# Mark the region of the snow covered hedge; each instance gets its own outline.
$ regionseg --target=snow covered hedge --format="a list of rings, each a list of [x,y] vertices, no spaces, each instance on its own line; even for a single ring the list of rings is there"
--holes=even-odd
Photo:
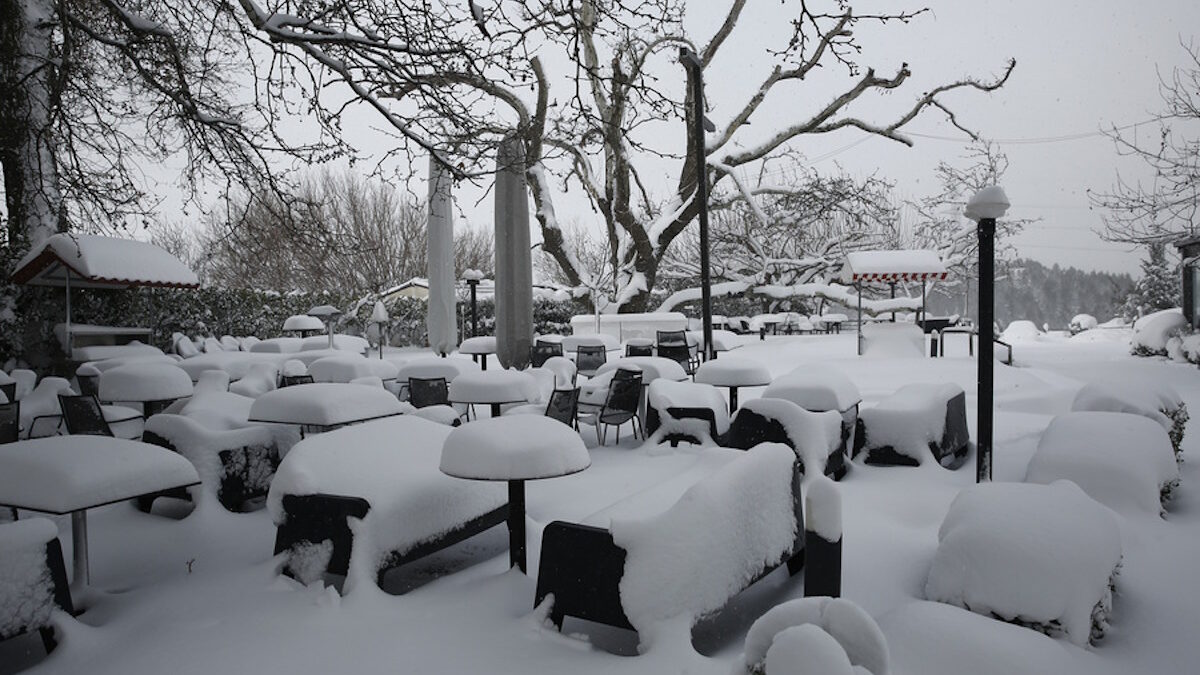
[[[26,630],[50,625],[50,616],[54,609],[54,589],[50,571],[46,564],[46,543],[58,535],[54,523],[44,518],[33,518],[0,525],[0,639],[11,637]]]
[[[1178,336],[1187,329],[1187,322],[1179,308],[1173,308],[1146,315],[1136,321],[1133,326],[1132,353],[1138,356],[1164,356],[1168,355],[1167,345],[1170,338]]]
[[[1120,412],[1141,415],[1161,425],[1168,434],[1177,462],[1182,462],[1181,446],[1190,414],[1180,395],[1168,385],[1157,381],[1134,381],[1126,379],[1119,382],[1094,382],[1086,384],[1077,394],[1072,404],[1072,411],[1093,411]]]

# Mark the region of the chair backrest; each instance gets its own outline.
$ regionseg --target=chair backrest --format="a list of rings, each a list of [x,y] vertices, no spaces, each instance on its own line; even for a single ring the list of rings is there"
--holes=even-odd
[[[607,412],[615,412],[636,413],[639,406],[642,384],[642,373],[633,371],[624,371],[633,375],[619,378],[615,376],[611,382],[605,404],[600,417],[604,420]]]
[[[576,355],[576,360],[577,372],[585,374],[594,374],[596,370],[606,362],[607,349],[601,345],[582,345],[577,348]]]
[[[656,331],[656,340],[657,344],[660,349],[664,346],[687,346],[687,340],[685,331],[681,330],[675,331]]]
[[[613,379],[616,380],[641,379],[642,375],[641,371],[624,368],[618,368],[613,375]]]
[[[449,403],[448,394],[448,384],[446,378],[409,378],[408,382],[409,390],[409,403],[418,409],[434,405],[445,405]]]
[[[74,435],[91,435],[114,436],[107,422],[104,418],[102,409],[98,399],[95,395],[60,395],[58,397],[64,420],[68,433]]]
[[[691,353],[689,347],[685,344],[660,344],[657,349],[659,357],[670,359],[680,363],[684,368],[685,372],[691,373]]]
[[[5,384],[0,384],[0,392],[3,392],[9,402],[13,402],[17,400],[16,396],[17,382],[13,381]]]
[[[694,419],[706,421],[708,422],[710,437],[715,440],[718,436],[715,411],[710,408],[700,407],[669,407],[665,410],[669,416],[675,420]]]
[[[0,404],[0,443],[7,443],[19,440],[20,420],[20,402],[11,400],[8,403]]]
[[[296,385],[314,383],[314,379],[312,375],[306,375],[281,375],[280,377],[279,388]]]
[[[653,345],[628,345],[627,343],[625,351],[625,357],[646,356],[653,356]]]
[[[542,343],[540,342],[530,347],[530,363],[531,367],[542,367],[549,358],[556,356],[563,356],[563,351],[561,343]]]
[[[99,375],[77,375],[76,380],[79,386],[79,390],[81,394],[92,395],[98,395],[98,387]]]
[[[551,395],[545,412],[546,416],[557,420],[569,426],[574,427],[580,393],[580,389],[578,387],[571,389],[556,389]]]

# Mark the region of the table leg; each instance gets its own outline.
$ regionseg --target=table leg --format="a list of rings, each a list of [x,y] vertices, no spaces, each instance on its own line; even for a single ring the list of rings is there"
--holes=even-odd
[[[508,484],[509,500],[508,526],[510,534],[510,568],[517,565],[522,573],[527,573],[525,531],[525,480],[510,480]]]
[[[491,414],[492,418],[501,417],[501,404],[497,403],[490,404]]]
[[[86,511],[80,510],[71,513],[72,525],[73,571],[73,582],[76,587],[83,587],[90,584],[88,559],[87,526]]]
[[[738,407],[738,400],[737,396],[738,392],[738,386],[731,386],[729,393],[729,411],[731,415]]]

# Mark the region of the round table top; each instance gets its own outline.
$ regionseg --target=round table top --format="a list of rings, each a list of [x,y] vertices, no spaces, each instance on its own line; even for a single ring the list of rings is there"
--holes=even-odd
[[[133,362],[102,372],[98,379],[98,395],[101,400],[127,402],[169,400],[190,396],[194,390],[191,377],[187,372],[173,364],[154,362]]]
[[[769,370],[759,362],[737,357],[726,356],[703,363],[696,369],[694,376],[694,382],[719,386],[765,386],[770,384],[772,380]]]
[[[313,383],[290,386],[269,391],[256,398],[250,408],[249,417],[250,421],[321,426],[333,426],[400,414],[404,411],[399,401],[394,395],[382,388],[345,383]]]
[[[435,356],[423,356],[407,360],[399,366],[395,377],[398,382],[406,382],[411,378],[445,378],[449,383],[461,375],[480,371],[480,366],[469,359],[463,358],[443,358]]]
[[[643,383],[647,384],[655,379],[663,378],[675,381],[686,380],[688,376],[679,362],[665,357],[645,356],[635,356],[633,357],[621,357],[607,362],[597,369],[597,376],[622,368],[630,370],[640,370],[643,375]]]
[[[537,399],[538,387],[536,379],[528,373],[514,370],[491,370],[463,373],[449,383],[449,400],[458,403],[510,403],[527,401]]]
[[[440,468],[446,475],[477,480],[529,480],[562,476],[582,471],[590,465],[590,457],[581,436],[569,426],[548,417],[528,415],[514,415],[480,420],[455,428],[447,437],[442,449]]]
[[[497,349],[497,341],[495,336],[477,336],[469,338],[463,340],[458,349],[459,353],[477,355],[482,354],[486,355],[496,353]]]

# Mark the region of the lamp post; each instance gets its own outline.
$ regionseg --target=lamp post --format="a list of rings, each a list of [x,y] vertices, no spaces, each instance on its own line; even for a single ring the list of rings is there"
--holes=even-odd
[[[979,190],[968,202],[963,214],[977,222],[977,229],[979,264],[979,353],[977,363],[977,482],[991,481],[992,475],[993,405],[993,377],[994,271],[994,245],[996,220],[1005,214],[1011,203],[1000,186],[990,186]]]
[[[464,270],[463,277],[470,290],[471,322],[472,329],[471,336],[474,337],[478,335],[477,312],[477,287],[484,276],[481,271],[473,269]]]
[[[712,337],[711,282],[709,256],[708,222],[707,168],[704,131],[715,132],[715,126],[703,114],[704,91],[702,73],[703,63],[693,51],[685,47],[680,47],[680,60],[691,75],[693,108],[692,151],[696,167],[696,196],[699,206],[699,222],[703,347],[704,361],[712,360],[715,356]]]

